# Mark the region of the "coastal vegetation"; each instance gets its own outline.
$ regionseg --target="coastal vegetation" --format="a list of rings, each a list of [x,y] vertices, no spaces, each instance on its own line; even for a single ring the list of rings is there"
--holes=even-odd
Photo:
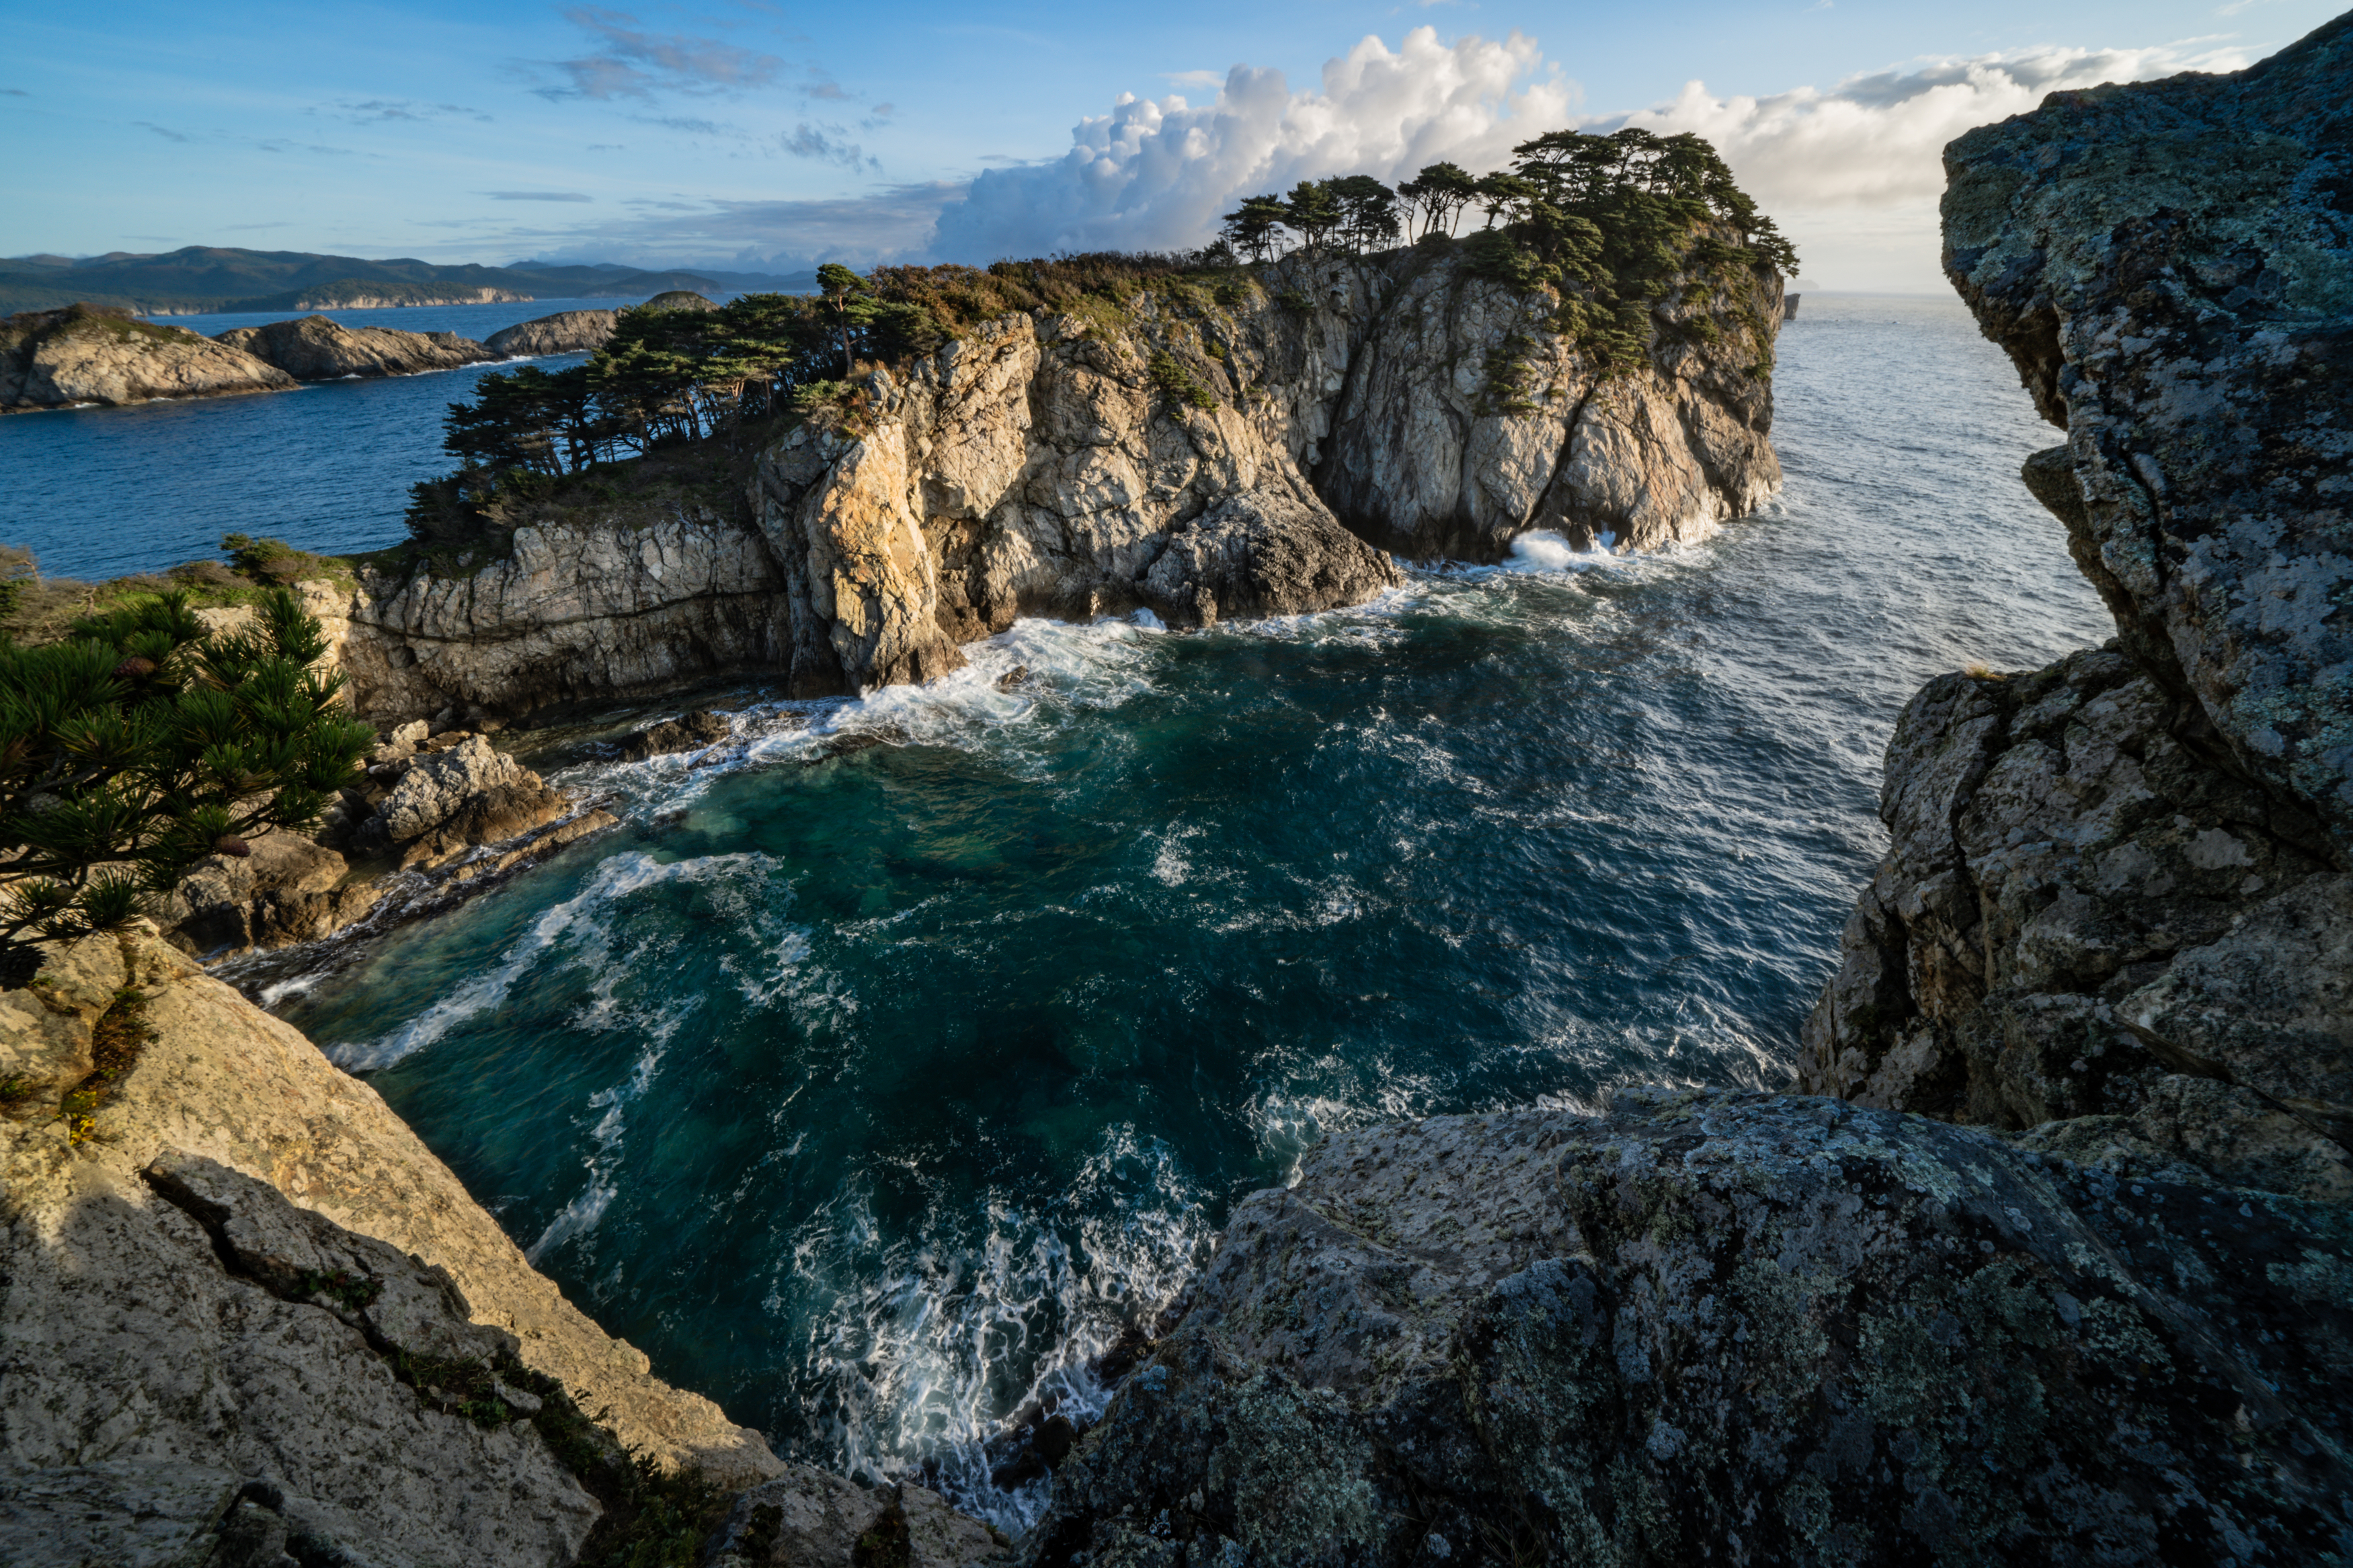
[[[209,856],[248,854],[245,835],[268,827],[307,828],[349,779],[375,739],[372,728],[350,720],[340,700],[342,676],[315,668],[328,649],[321,628],[289,589],[275,586],[259,594],[251,629],[225,634],[207,629],[181,587],[130,596],[111,611],[77,619],[65,637],[39,644],[0,643],[0,946],[29,931],[55,939],[121,928]],[[27,582],[12,575],[12,597],[22,597]]]

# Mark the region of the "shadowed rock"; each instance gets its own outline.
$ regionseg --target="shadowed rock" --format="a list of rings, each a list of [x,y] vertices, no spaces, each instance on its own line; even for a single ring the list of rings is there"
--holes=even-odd
[[[448,332],[418,333],[377,327],[347,328],[322,314],[230,331],[216,335],[216,342],[245,351],[301,382],[406,374],[457,367],[496,357],[480,342]]]

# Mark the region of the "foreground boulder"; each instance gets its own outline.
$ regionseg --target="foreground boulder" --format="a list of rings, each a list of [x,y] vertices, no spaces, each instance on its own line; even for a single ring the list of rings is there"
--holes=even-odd
[[[208,340],[188,330],[141,321],[124,309],[74,305],[62,310],[25,312],[0,320],[0,413],[85,404],[122,405],[153,400],[291,389],[294,378],[238,347]]]
[[[588,310],[560,312],[503,329],[483,341],[483,346],[493,358],[533,357],[590,352],[602,347],[612,336],[619,315],[617,310]]]
[[[385,328],[344,326],[323,315],[315,314],[300,319],[232,330],[217,334],[215,342],[242,350],[301,382],[398,375],[453,368],[497,357],[482,344],[449,332],[417,333]]]
[[[2232,1189],[2191,1170],[2129,1180],[1971,1130],[1815,1098],[1625,1091],[1601,1118],[1536,1112],[1437,1119],[1337,1135],[1305,1158],[1296,1185],[1245,1199],[1159,1345],[1058,1475],[1050,1513],[1022,1542],[1025,1563],[1103,1567],[1356,1563],[2321,1562],[2353,1538],[2353,1469],[2347,1463],[2353,1234],[2344,1209]]]

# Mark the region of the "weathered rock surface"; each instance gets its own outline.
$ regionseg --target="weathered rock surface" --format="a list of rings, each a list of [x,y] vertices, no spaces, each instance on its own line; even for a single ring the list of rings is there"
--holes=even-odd
[[[2353,1200],[2353,879],[2339,873],[2316,816],[2215,764],[2202,714],[2114,651],[2084,651],[2046,670],[2002,678],[1948,675],[1931,684],[1905,710],[1889,748],[1882,813],[1894,842],[1842,935],[1840,969],[1806,1026],[1799,1078],[1810,1092],[2014,1129],[2082,1116],[2132,1118],[2137,1135],[2243,1184]],[[2231,1152],[2192,1150],[2202,1109],[2233,1124]]]
[[[185,911],[166,928],[166,938],[193,955],[213,958],[321,940],[365,917],[375,906],[381,892],[373,884],[349,881],[351,868],[344,856],[308,837],[281,830],[249,838],[248,856],[212,856],[184,879],[174,896]]]
[[[1147,608],[1173,626],[1309,612],[1364,601],[1402,580],[1380,545],[1493,560],[1533,528],[1631,546],[1686,539],[1758,503],[1779,479],[1767,436],[1778,280],[1755,279],[1753,299],[1698,287],[1671,305],[1650,369],[1606,383],[1537,320],[1542,302],[1472,277],[1456,251],[1420,247],[1358,260],[1291,260],[1219,298],[1139,293],[1122,312],[990,321],[900,373],[861,372],[862,413],[834,429],[804,425],[762,456],[743,517],[703,507],[609,529],[586,519],[516,529],[512,556],[452,577],[422,566],[403,580],[364,583],[345,656],[359,710],[380,721],[431,713],[453,703],[480,715],[654,693],[714,674],[767,669],[800,696],[930,679],[960,667],[959,646],[1031,615],[1082,618]],[[1731,323],[1712,343],[1682,328],[1701,317]]]
[[[627,737],[619,744],[619,755],[623,761],[642,761],[653,756],[703,749],[729,737],[733,728],[724,716],[698,708],[675,720],[665,720]]]
[[[1947,149],[1946,268],[1989,334],[2010,353],[2045,417],[2064,428],[2073,495],[2059,498],[2077,560],[2116,613],[2126,651],[2168,689],[2195,697],[2236,766],[2314,806],[2341,842],[2353,842],[2353,633],[2343,601],[2353,589],[2353,18],[2341,18],[2244,72],[2055,94],[2039,110],[1970,132]]]
[[[482,341],[492,358],[512,358],[553,355],[588,352],[601,347],[611,338],[618,317],[617,310],[588,310],[560,312],[506,328]]]
[[[2025,482],[2067,526],[2073,554],[2117,616],[2119,643],[2028,675],[1942,678],[1910,704],[1889,747],[1882,812],[1894,843],[1842,938],[1840,970],[1806,1027],[1800,1082],[1860,1102],[2025,1129],[2043,1146],[2121,1169],[2200,1168],[2236,1184],[2342,1203],[2353,1199],[2353,802],[2344,694],[2353,652],[2334,604],[2348,579],[2345,365],[2353,333],[2353,222],[2332,194],[2353,176],[2353,18],[2242,73],[2053,95],[2039,111],[1966,135],[1947,150],[1947,266],[1989,335],[2009,349],[2043,415],[2068,429],[2069,444],[2028,459]]]
[[[499,356],[480,343],[448,332],[419,333],[377,327],[348,328],[323,315],[315,314],[294,320],[227,331],[216,336],[216,342],[248,353],[301,382],[406,374],[453,368]]]
[[[1517,1562],[2315,1562],[2353,1541],[2345,1398],[2353,1389],[2347,1211],[2185,1179],[2133,1179],[2012,1146],[1994,1133],[1814,1098],[1624,1090],[1599,1119],[1535,1111],[1379,1127],[1336,1136],[1305,1158],[1296,1185],[1245,1199],[1155,1352],[1058,1474],[1050,1512],[1021,1542],[1025,1563],[1131,1564]]]
[[[20,313],[0,321],[0,413],[87,404],[121,405],[163,398],[203,396],[291,389],[294,378],[239,348],[208,340],[187,330],[140,321],[124,310],[76,305],[62,310]]]
[[[1744,279],[1736,289],[1694,278],[1662,312],[1677,329],[1706,321],[1712,341],[1661,333],[1646,366],[1605,381],[1571,342],[1549,329],[1542,299],[1467,278],[1460,265],[1415,249],[1389,267],[1377,323],[1355,356],[1314,473],[1320,494],[1357,533],[1414,558],[1501,559],[1515,537],[1533,529],[1556,531],[1579,549],[1600,543],[1642,549],[1699,539],[1721,521],[1752,512],[1780,487],[1780,467],[1769,443],[1771,349],[1781,316],[1779,280]]]
[[[442,577],[424,569],[395,581],[365,576],[338,619],[347,631],[341,656],[355,712],[381,722],[428,717],[454,705],[471,720],[545,707],[665,692],[722,672],[779,667],[788,617],[782,574],[754,527],[714,510],[692,509],[633,529],[570,523],[519,528],[510,554],[464,577]]]
[[[7,1251],[0,1270],[0,1561],[80,1561],[38,1555],[76,1508],[96,1539],[189,1543],[235,1532],[322,1537],[348,1546],[354,1563],[548,1564],[570,1561],[600,1510],[547,1445],[541,1416],[560,1397],[603,1417],[621,1442],[668,1463],[698,1462],[746,1482],[784,1473],[761,1440],[704,1400],[651,1379],[643,1355],[607,1336],[561,1296],[371,1089],[329,1065],[307,1041],[152,937],[97,938],[53,951],[32,988],[0,994],[0,1039],[16,1088],[0,1127],[0,1188]],[[85,1138],[72,1142],[57,1105],[94,1067],[92,1029],[129,992],[142,999],[145,1045],[106,1085]],[[198,1561],[158,1549],[137,1562]]]

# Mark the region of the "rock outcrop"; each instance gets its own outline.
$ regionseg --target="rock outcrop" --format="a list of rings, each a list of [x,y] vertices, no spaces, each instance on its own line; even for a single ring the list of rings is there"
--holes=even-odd
[[[2353,1525],[2345,1398],[2353,1392],[2347,1211],[2233,1189],[2191,1171],[2125,1177],[1975,1130],[1809,1097],[1624,1090],[1599,1118],[1536,1111],[1431,1120],[1337,1135],[1306,1156],[1294,1186],[1245,1199],[1150,1357],[1057,1475],[1050,1511],[1020,1542],[1024,1564],[1103,1568],[1395,1563],[2319,1562],[2342,1550]]]
[[[2076,559],[2116,614],[2126,652],[2168,689],[2196,698],[2232,766],[2318,811],[2340,842],[2353,843],[2353,630],[2342,604],[2353,583],[2347,520],[2353,508],[2353,384],[2348,378],[2353,298],[2353,18],[2339,18],[2282,54],[2240,73],[2055,94],[2038,111],[1970,132],[1947,149],[1946,268],[1988,333],[2010,354],[2043,416],[2067,431],[2063,469],[2049,469]]]
[[[1801,1082],[1858,1101],[2016,1129],[2120,1169],[2200,1168],[2245,1187],[2353,1201],[2353,643],[2342,624],[2353,397],[2344,374],[2353,334],[2353,220],[2340,196],[2353,174],[2353,17],[2244,72],[2052,96],[2039,111],[1965,135],[1947,150],[1947,260],[1956,282],[2068,444],[2029,459],[2024,480],[2065,524],[2074,558],[2116,614],[2118,643],[2034,673],[1944,677],[1914,700],[1889,746],[1883,808],[1894,843],[1841,940],[1840,970],[1806,1028]]]
[[[1770,346],[1779,318],[1779,280],[1750,275],[1736,288],[1695,277],[1663,310],[1649,366],[1606,381],[1542,321],[1546,300],[1476,276],[1460,248],[1427,245],[1364,259],[1297,258],[1221,289],[1140,289],[1121,310],[991,320],[896,373],[866,367],[839,416],[802,425],[761,456],[743,515],[698,502],[663,519],[571,520],[515,529],[510,555],[450,574],[430,565],[362,584],[345,658],[360,710],[385,721],[457,707],[481,715],[659,692],[711,674],[764,669],[801,696],[849,691],[940,675],[962,663],[956,647],[1030,614],[1081,618],[1146,608],[1174,626],[1302,613],[1364,601],[1402,580],[1381,546],[1494,561],[1531,529],[1630,548],[1683,540],[1755,507],[1779,481],[1768,439]]]
[[[619,314],[616,310],[584,310],[560,312],[505,328],[482,342],[491,357],[502,359],[554,355],[590,352],[603,346],[611,338]]]
[[[686,310],[709,312],[720,310],[719,304],[698,292],[687,289],[673,289],[656,294],[638,306],[623,308],[653,310]]]
[[[0,320],[0,413],[89,404],[121,405],[160,399],[287,390],[297,384],[290,375],[238,347],[211,341],[186,330],[142,321],[122,309],[75,305],[62,310],[25,312]]]
[[[353,1563],[543,1564],[568,1561],[602,1510],[549,1439],[565,1409],[598,1414],[619,1442],[667,1464],[695,1462],[747,1483],[786,1473],[760,1439],[705,1401],[650,1377],[643,1355],[604,1333],[561,1296],[371,1089],[334,1068],[305,1039],[149,936],[53,948],[31,987],[0,994],[0,1074],[9,1095],[0,1129],[6,1255],[0,1275],[0,1560],[81,1561],[25,1554],[40,1530],[82,1519],[86,1540],[187,1527],[307,1533],[348,1544]]]
[[[459,367],[499,356],[480,343],[449,332],[418,333],[377,327],[348,328],[323,315],[315,314],[294,320],[227,331],[216,335],[215,342],[246,352],[300,382],[400,375]]]

